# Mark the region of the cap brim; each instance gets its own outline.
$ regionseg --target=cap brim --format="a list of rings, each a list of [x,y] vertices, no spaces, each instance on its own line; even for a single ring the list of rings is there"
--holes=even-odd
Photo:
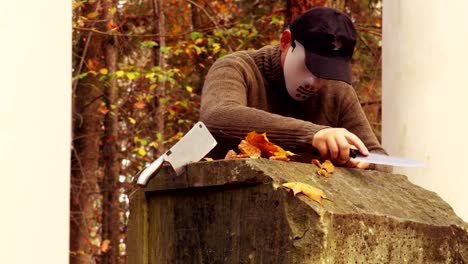
[[[316,76],[320,78],[325,79],[343,81],[351,85],[351,66],[349,61],[342,57],[332,57],[320,55],[306,50],[306,65],[309,70]]]

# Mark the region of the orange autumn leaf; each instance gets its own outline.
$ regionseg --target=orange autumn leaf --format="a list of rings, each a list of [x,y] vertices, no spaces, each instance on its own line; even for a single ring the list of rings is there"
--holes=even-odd
[[[276,160],[287,161],[291,160],[287,157],[285,156],[270,156],[269,159],[272,160]]]
[[[286,151],[280,147],[270,142],[266,136],[266,133],[260,134],[254,131],[248,133],[246,137],[241,141],[237,148],[242,152],[238,154],[233,150],[229,150],[226,154],[224,159],[247,158],[261,158],[259,157],[269,158],[270,160],[274,160],[289,161],[288,156],[296,155],[290,151]]]
[[[274,156],[283,157],[287,157],[293,155],[295,154],[289,151],[286,151],[282,148],[281,147],[274,144],[269,141],[265,133],[260,134],[254,131],[248,133],[245,139],[248,142],[254,146],[258,147],[265,156],[270,157]]]
[[[242,140],[238,146],[238,147],[242,154],[245,154],[252,158],[259,158],[261,155],[261,150],[257,147],[251,144],[247,141],[246,140]]]
[[[224,159],[235,159],[237,155],[237,154],[234,150],[230,149],[226,154]]]
[[[91,70],[97,70],[99,66],[99,61],[96,59],[88,59],[87,64],[88,68]]]
[[[104,115],[106,115],[109,111],[109,110],[106,105],[101,105],[99,109],[99,112],[103,114]]]
[[[298,193],[302,193],[308,197],[321,204],[322,204],[323,200],[323,199],[327,199],[327,198],[322,190],[312,186],[311,185],[299,182],[288,182],[281,185],[293,191],[295,197]]]
[[[328,177],[328,173],[327,170],[323,169],[325,168],[321,168],[317,170],[316,173],[317,175],[325,177]]]
[[[326,170],[329,173],[333,173],[335,169],[335,168],[331,161],[329,160],[325,160],[322,164],[322,168]]]
[[[101,245],[101,250],[104,254],[105,253],[110,249],[110,242],[111,244],[110,240],[107,239],[103,241]]]
[[[233,150],[232,149],[228,151],[224,158],[225,159],[238,159],[245,158],[249,158],[251,157],[247,154],[243,154],[245,153],[238,154]]]
[[[262,150],[263,152],[267,153],[267,154],[276,152],[278,150],[276,146],[274,144],[270,143],[267,137],[266,138],[266,133],[260,134],[254,131],[250,132],[249,132],[245,138],[245,140],[251,144],[256,146]]]
[[[322,168],[322,166],[319,160],[315,159],[312,159],[311,163],[315,165],[320,168]]]
[[[119,26],[112,20],[110,20],[107,24],[108,29],[111,31],[115,31],[119,29]]]
[[[331,173],[330,174],[334,172],[335,168],[331,161],[330,160],[326,160],[322,163],[320,163],[320,161],[316,159],[314,159],[310,162],[312,163],[318,167],[320,168],[316,171],[316,174],[320,176],[326,177],[330,176],[327,174]]]
[[[135,109],[140,109],[140,110],[144,108],[146,104],[145,103],[143,99],[139,99],[134,105]]]

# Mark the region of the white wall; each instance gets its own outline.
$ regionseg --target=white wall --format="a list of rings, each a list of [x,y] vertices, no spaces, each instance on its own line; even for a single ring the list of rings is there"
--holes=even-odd
[[[425,188],[434,191],[453,207],[456,213],[468,222],[468,51],[468,35],[467,18],[468,2],[464,0],[451,0],[442,2],[438,0],[384,0],[383,23],[383,145],[390,154],[403,156],[423,160],[427,166],[419,169],[410,168],[397,170],[398,173],[407,175],[412,182]]]
[[[45,1],[1,1],[0,14],[0,193],[0,263],[68,263],[69,192],[71,107],[70,83],[71,73],[71,1],[53,0]]]

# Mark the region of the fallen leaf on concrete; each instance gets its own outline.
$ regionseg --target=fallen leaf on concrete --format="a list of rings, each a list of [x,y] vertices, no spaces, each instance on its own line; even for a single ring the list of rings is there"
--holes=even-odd
[[[270,156],[269,159],[272,160],[276,160],[287,161],[291,160],[287,157],[285,156]]]
[[[331,161],[330,160],[326,160],[322,163],[320,163],[320,161],[316,159],[314,159],[310,162],[320,168],[317,171],[316,169],[316,174],[320,176],[326,177],[330,176],[327,174],[330,174],[334,172],[335,168]]]
[[[327,199],[324,192],[322,190],[312,186],[311,185],[299,182],[288,182],[281,185],[293,191],[295,197],[297,193],[302,193],[308,197],[321,204],[322,204],[323,200],[323,199]]]
[[[231,149],[232,150],[229,150],[225,156],[224,160],[225,159],[235,159],[237,155],[237,153],[235,151]]]
[[[261,134],[254,131],[248,133],[245,139],[247,141],[251,144],[259,148],[264,156],[269,158],[273,156],[281,157],[286,157],[288,161],[289,160],[288,156],[296,155],[294,153],[285,150],[279,146],[274,144],[270,142],[266,135],[266,132]],[[284,158],[279,159],[284,160]]]
[[[322,168],[322,166],[319,160],[315,159],[312,159],[311,163],[319,167],[320,168]]]
[[[289,156],[295,155],[293,152],[287,151],[280,147],[270,142],[267,137],[265,132],[261,134],[254,131],[248,133],[246,137],[241,141],[237,148],[242,152],[238,154],[233,150],[229,150],[226,155],[224,159],[247,158],[258,158],[263,157],[273,160],[290,161]]]
[[[238,147],[242,154],[246,154],[248,157],[253,158],[259,158],[261,155],[261,150],[257,147],[253,145],[249,142],[245,140],[242,140],[238,146]]]
[[[317,175],[325,177],[329,177],[327,170],[323,168],[321,168],[317,170],[316,173]]]
[[[245,158],[249,158],[251,157],[247,154],[243,153],[238,154],[233,150],[229,150],[225,156],[224,159],[238,159]]]
[[[333,173],[335,169],[335,168],[331,161],[329,160],[325,160],[322,164],[322,168],[326,170],[329,173]]]

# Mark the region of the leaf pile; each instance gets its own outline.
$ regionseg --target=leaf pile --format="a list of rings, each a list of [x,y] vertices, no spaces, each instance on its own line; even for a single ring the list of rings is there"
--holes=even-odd
[[[316,173],[317,175],[325,177],[329,177],[329,174],[331,174],[334,172],[335,168],[331,161],[330,160],[326,160],[322,163],[320,163],[320,161],[316,159],[314,159],[310,162],[312,163],[318,167],[320,168],[316,171]]]
[[[285,150],[279,146],[274,144],[269,141],[265,133],[260,134],[254,131],[248,133],[246,137],[241,141],[238,147],[240,154],[238,154],[233,150],[229,150],[224,159],[247,158],[261,158],[259,157],[267,158],[273,160],[277,160],[290,161],[289,156],[295,155],[294,153]]]
[[[302,193],[308,197],[321,204],[323,204],[323,199],[327,199],[327,198],[322,190],[312,186],[311,185],[299,182],[288,182],[281,185],[293,191],[295,197],[297,193]]]

